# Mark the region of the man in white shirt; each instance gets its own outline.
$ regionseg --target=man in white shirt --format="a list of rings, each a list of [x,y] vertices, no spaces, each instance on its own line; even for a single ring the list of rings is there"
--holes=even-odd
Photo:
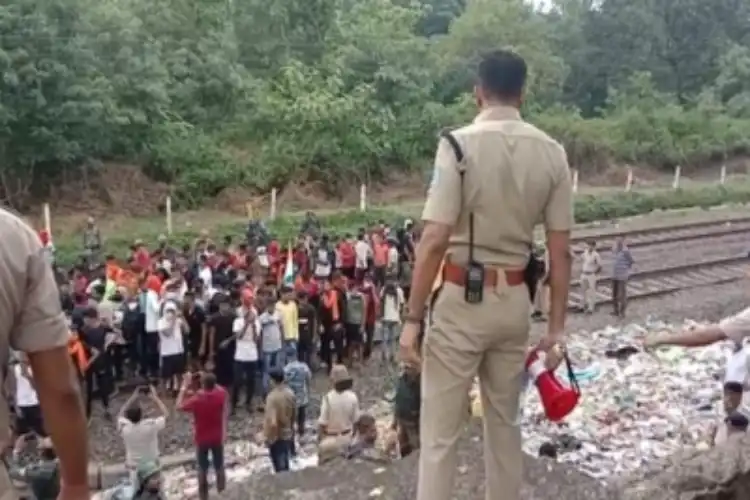
[[[137,388],[120,410],[117,420],[118,431],[122,436],[126,452],[126,467],[134,480],[138,465],[144,463],[158,463],[160,454],[158,435],[165,428],[168,409],[158,396],[154,386]],[[148,394],[149,398],[153,401],[159,410],[160,416],[153,418],[143,418],[141,406],[135,402],[140,394]]]
[[[199,257],[200,262],[198,276],[203,283],[205,290],[210,290],[213,286],[213,273],[211,268],[208,262],[208,257],[204,254]]]
[[[144,280],[141,294],[143,297],[142,304],[142,309],[145,319],[145,334],[143,352],[144,359],[143,376],[158,377],[159,373],[159,337],[158,333],[159,329],[159,320],[161,313],[161,301],[158,293],[154,290],[148,288]]]
[[[20,352],[19,361],[14,367],[15,385],[15,401],[19,416],[17,433],[19,437],[16,441],[13,452],[16,457],[20,454],[26,441],[29,437],[44,438],[47,436],[44,428],[41,410],[37,393],[34,387],[31,369],[29,365],[28,357],[24,354]]]
[[[176,305],[169,301],[164,308],[164,315],[158,321],[159,351],[161,363],[161,375],[167,389],[171,391],[176,395],[181,383],[182,376],[185,370],[185,359],[183,335],[187,328],[184,321],[177,311]]]
[[[252,412],[252,399],[255,393],[255,385],[256,377],[259,372],[259,361],[258,344],[261,327],[257,312],[254,307],[244,308],[243,306],[233,324],[233,331],[236,342],[234,372],[234,381],[231,398],[232,412],[236,410],[242,387],[245,391],[245,407],[248,412]]]
[[[395,343],[400,333],[401,319],[402,313],[405,303],[404,291],[394,280],[390,280],[383,288],[381,292],[382,314],[382,345],[383,361],[387,364],[395,359]]]
[[[387,272],[389,276],[393,276],[398,273],[399,265],[399,252],[397,246],[397,241],[393,238],[389,237],[388,242],[389,248],[388,253]]]
[[[600,255],[596,249],[596,243],[594,240],[587,242],[586,247],[581,256],[582,264],[580,280],[584,312],[589,313],[593,313],[595,309],[597,296],[597,280],[602,268]]]
[[[361,282],[369,265],[369,261],[372,257],[373,252],[371,246],[365,239],[365,235],[361,233],[357,236],[357,241],[354,246],[355,254],[355,278],[357,282]]]
[[[270,371],[283,369],[284,364],[283,353],[283,341],[284,337],[283,324],[282,320],[279,314],[275,309],[275,301],[269,300],[265,311],[260,314],[259,319],[260,326],[261,348],[263,359],[262,363],[263,373],[263,385],[264,395],[266,395],[270,389]]]

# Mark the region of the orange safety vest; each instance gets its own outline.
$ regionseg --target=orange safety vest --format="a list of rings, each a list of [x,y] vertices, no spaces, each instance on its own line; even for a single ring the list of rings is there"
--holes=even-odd
[[[71,336],[68,342],[68,352],[80,374],[84,373],[88,367],[89,363],[89,358],[84,345],[79,338],[77,334],[71,332]]]

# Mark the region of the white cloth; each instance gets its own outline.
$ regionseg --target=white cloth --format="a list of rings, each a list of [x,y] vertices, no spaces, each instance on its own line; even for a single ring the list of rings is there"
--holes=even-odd
[[[354,246],[355,254],[355,267],[358,269],[367,269],[368,265],[368,260],[371,256],[372,252],[370,245],[366,242],[362,240],[358,240]]]
[[[249,362],[258,361],[259,358],[257,340],[257,336],[260,334],[261,328],[260,322],[256,314],[254,321],[255,335],[251,328],[246,325],[246,321],[244,315],[236,318],[233,323],[233,331],[237,336],[235,355],[235,361]]]
[[[148,290],[146,297],[146,310],[144,311],[145,317],[145,326],[146,332],[152,333],[157,332],[159,327],[158,323],[160,316],[160,307],[161,307],[159,295],[154,290]]]
[[[388,251],[388,262],[387,264],[389,268],[397,268],[399,259],[399,254],[397,249],[395,246],[391,246]]]
[[[332,266],[333,262],[331,262],[330,255],[328,248],[320,248],[315,251],[315,269],[314,274],[316,277],[323,278],[329,277],[332,271]]]
[[[30,380],[27,379],[22,373],[22,368],[20,364],[15,365],[16,393],[16,404],[20,407],[31,407],[39,405],[39,401],[38,396]],[[29,366],[28,371],[31,377],[31,369]]]
[[[747,389],[750,383],[750,370],[749,366],[750,362],[750,347],[746,344],[740,349],[729,354],[725,371],[724,382],[736,382],[742,384],[744,388],[742,399],[738,410],[743,414],[750,418],[750,393]]]
[[[158,333],[159,331],[159,349],[161,357],[176,355],[184,353],[182,320],[174,316],[171,320],[166,317],[159,319]]]
[[[211,268],[208,266],[203,266],[199,271],[199,277],[203,283],[205,289],[211,288],[213,285]]]
[[[159,457],[159,447],[158,436],[159,432],[165,428],[166,420],[163,416],[155,418],[147,418],[143,419],[137,423],[133,423],[125,418],[118,419],[118,430],[122,436],[126,452],[126,465],[129,467],[137,467],[139,463],[157,461]]]
[[[405,302],[404,293],[400,286],[396,288],[396,298],[392,295],[386,295],[381,292],[381,297],[383,305],[383,320],[400,324],[401,320],[401,309]]]

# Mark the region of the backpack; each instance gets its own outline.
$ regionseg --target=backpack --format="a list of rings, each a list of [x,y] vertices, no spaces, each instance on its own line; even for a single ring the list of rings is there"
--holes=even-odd
[[[316,249],[317,256],[316,254],[316,261],[318,265],[325,266],[329,265],[330,260],[330,256],[329,252],[327,248],[321,248]]]
[[[346,306],[346,314],[348,324],[361,324],[364,319],[365,305],[365,297],[362,293],[357,292],[348,294]]]

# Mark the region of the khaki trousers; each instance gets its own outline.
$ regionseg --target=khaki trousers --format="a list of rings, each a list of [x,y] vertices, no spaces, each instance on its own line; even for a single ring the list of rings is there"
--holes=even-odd
[[[584,309],[593,312],[595,309],[597,300],[597,275],[594,273],[584,273],[586,274],[581,274],[580,279],[582,296],[584,304]]]
[[[503,280],[495,289],[486,288],[482,304],[465,303],[463,288],[449,283],[445,284],[434,303],[431,324],[427,330],[423,348],[422,396],[420,423],[421,445],[417,500],[456,500],[453,490],[457,468],[457,442],[464,426],[472,381],[478,374],[484,418],[485,500],[519,500],[522,477],[521,435],[517,420],[520,394],[530,326],[528,291],[524,285],[509,287]]]

